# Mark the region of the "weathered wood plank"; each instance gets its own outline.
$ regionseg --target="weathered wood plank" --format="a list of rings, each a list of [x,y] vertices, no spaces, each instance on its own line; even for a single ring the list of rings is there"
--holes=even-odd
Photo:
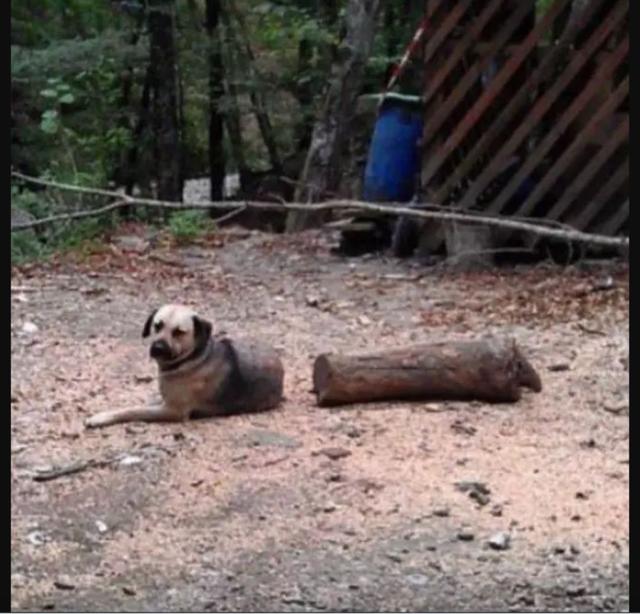
[[[491,152],[494,160],[498,157],[503,161],[510,156],[495,152],[494,141],[500,136],[519,111],[531,105],[532,93],[553,74],[557,65],[573,44],[580,31],[580,27],[608,0],[595,0],[591,4],[591,10],[585,16],[585,21],[575,23],[573,27],[565,29],[558,42],[543,58],[540,64],[529,76],[527,87],[520,90],[509,102],[493,123],[465,156],[462,162],[441,187],[436,195],[435,202],[442,202],[451,188],[470,172],[476,162]],[[476,179],[463,199],[458,205],[462,208],[472,206],[476,198],[497,173],[499,165],[496,159],[495,164],[490,164],[485,173]],[[527,133],[534,129],[539,119],[535,115],[535,105],[523,119],[523,124],[528,124]],[[511,152],[515,151],[522,141],[519,141],[514,147],[510,147]],[[575,76],[575,69],[571,74]]]
[[[629,90],[629,78],[627,77],[616,89],[612,95],[597,111],[590,121],[569,146],[554,163],[541,180],[535,187],[529,197],[533,208],[575,161],[577,157],[605,119],[612,114],[628,94]],[[507,184],[499,196],[494,202],[493,207],[497,210],[501,210],[520,184],[521,178],[516,176]]]
[[[422,175],[423,182],[428,183],[434,176],[449,156],[462,142],[469,132],[477,123],[516,72],[522,65],[546,31],[548,30],[559,13],[570,0],[557,0],[546,13],[543,18],[527,36],[520,46],[517,52],[512,55],[494,78],[483,94],[465,115],[463,119],[457,126],[452,133],[438,149],[436,153],[427,163]],[[521,10],[526,16],[528,7],[524,2],[513,15],[519,15]]]
[[[494,155],[493,159],[483,173],[476,179],[459,204],[460,208],[467,208],[473,204],[478,196],[487,186],[496,175],[502,163],[510,156],[514,154],[527,137],[550,109],[561,94],[570,84],[601,45],[622,20],[627,12],[625,5],[618,5],[601,26],[596,30],[583,49],[576,52],[566,69],[554,83],[550,89],[538,98],[525,119],[510,137]],[[535,157],[538,163],[542,158],[538,153],[537,157],[530,154],[525,165],[523,165],[491,206],[492,211],[499,213],[534,167],[533,161]],[[578,114],[601,86],[594,77],[589,83],[580,96],[574,100],[573,116]],[[600,74],[603,79],[614,71],[608,66],[602,66]],[[565,116],[558,123],[558,128],[553,131],[556,136],[560,136],[562,129],[559,124],[568,123]],[[581,104],[575,104],[579,99]],[[508,193],[506,187],[510,188]]]

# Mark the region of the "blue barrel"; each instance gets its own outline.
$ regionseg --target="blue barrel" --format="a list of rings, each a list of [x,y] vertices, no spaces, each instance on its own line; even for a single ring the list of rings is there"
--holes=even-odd
[[[363,200],[382,202],[386,201],[407,202],[413,197],[416,184],[416,176],[419,170],[420,160],[418,142],[421,137],[423,128],[422,105],[389,96],[385,100],[379,113],[369,150],[364,180]]]

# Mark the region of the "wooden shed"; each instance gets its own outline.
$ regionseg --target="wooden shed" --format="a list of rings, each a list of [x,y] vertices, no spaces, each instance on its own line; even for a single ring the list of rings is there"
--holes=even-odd
[[[425,0],[428,23],[423,45],[425,116],[419,201],[489,214],[539,218],[551,224],[612,236],[629,234],[629,2],[625,0]],[[434,251],[446,243],[453,252],[460,229],[431,221],[421,229],[421,250]],[[507,244],[512,235],[494,232],[488,240],[495,246]],[[530,236],[519,239],[530,246],[537,240]]]

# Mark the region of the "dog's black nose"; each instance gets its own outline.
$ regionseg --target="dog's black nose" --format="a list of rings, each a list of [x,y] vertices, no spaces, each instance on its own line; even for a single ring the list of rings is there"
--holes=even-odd
[[[150,356],[155,359],[170,358],[171,354],[170,348],[166,341],[162,340],[156,340],[151,344],[150,349]]]

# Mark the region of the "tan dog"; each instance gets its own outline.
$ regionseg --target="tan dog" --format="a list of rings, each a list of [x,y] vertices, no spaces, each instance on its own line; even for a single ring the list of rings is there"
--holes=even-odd
[[[193,418],[268,410],[278,405],[282,399],[284,373],[282,364],[274,349],[249,342],[237,342],[224,338],[211,337],[212,325],[184,305],[168,304],[153,312],[144,325],[143,338],[151,336],[150,355],[158,363],[159,387],[163,403],[157,407],[134,408],[101,412],[87,419],[86,427],[99,427],[122,422],[139,421],[181,421]]]

